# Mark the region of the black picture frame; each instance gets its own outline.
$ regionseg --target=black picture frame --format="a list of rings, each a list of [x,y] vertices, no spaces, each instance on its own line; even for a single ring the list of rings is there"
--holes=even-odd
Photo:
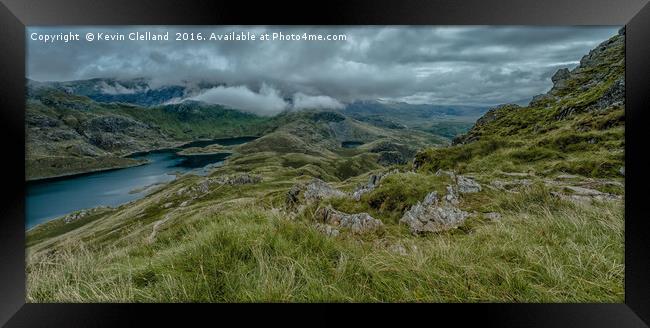
[[[161,0],[139,1],[118,0],[107,2],[72,0],[41,1],[31,0],[2,0],[0,7],[0,134],[5,150],[3,189],[0,210],[0,323],[10,327],[53,326],[137,326],[159,320],[188,324],[190,320],[209,318],[213,324],[226,323],[226,317],[234,316],[247,323],[252,320],[290,320],[284,312],[297,312],[295,308],[281,309],[276,305],[262,309],[245,309],[254,315],[239,316],[230,304],[177,305],[113,304],[25,304],[25,232],[24,228],[25,176],[24,161],[25,26],[48,25],[372,25],[626,25],[626,111],[625,258],[625,304],[424,304],[402,305],[394,309],[324,310],[320,307],[302,306],[300,314],[314,314],[324,319],[314,323],[342,320],[331,313],[338,312],[359,313],[357,320],[367,323],[392,317],[404,325],[410,321],[424,319],[425,324],[440,324],[448,322],[486,326],[551,327],[644,327],[650,323],[650,244],[647,214],[650,209],[650,202],[646,201],[648,176],[645,158],[645,131],[650,109],[650,7],[645,0],[606,1],[602,0],[586,0],[428,1],[421,0],[379,1],[336,1],[301,3],[274,2],[252,3],[239,1],[213,2]],[[418,306],[412,310],[405,306]]]

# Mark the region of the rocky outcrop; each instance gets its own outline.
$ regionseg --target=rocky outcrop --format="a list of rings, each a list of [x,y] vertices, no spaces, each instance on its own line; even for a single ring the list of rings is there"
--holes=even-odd
[[[461,210],[456,206],[459,202],[458,197],[452,186],[447,186],[447,195],[440,201],[435,191],[427,195],[422,202],[419,202],[406,211],[399,222],[408,225],[409,230],[412,234],[416,234],[431,232],[440,232],[456,228],[462,224],[470,214]]]
[[[593,110],[603,110],[610,107],[620,106],[624,106],[625,98],[625,81],[623,77],[614,82],[606,91],[601,98],[600,98],[588,109]]]
[[[555,120],[563,120],[577,113],[602,110],[621,107],[624,103],[625,84],[624,79],[625,58],[624,54],[625,44],[625,31],[621,30],[619,34],[603,42],[593,49],[580,60],[580,64],[575,69],[562,68],[555,72],[551,78],[553,86],[548,92],[534,97],[527,107],[521,107],[522,110],[527,110],[543,108],[556,111],[553,116]],[[494,132],[484,126],[498,124],[497,120],[505,113],[520,108],[510,105],[502,105],[491,109],[478,120],[468,133],[457,137],[453,140],[453,144],[466,144],[480,139],[485,135],[492,135]]]
[[[551,194],[557,197],[567,200],[581,202],[586,203],[590,203],[594,201],[605,201],[618,200],[622,199],[622,196],[618,195],[611,194],[592,189],[576,186],[566,186],[563,188],[563,192],[551,192]]]
[[[516,189],[528,187],[532,185],[532,180],[528,179],[513,179],[508,181],[498,180],[494,180],[490,182],[490,186],[496,189],[504,191],[516,191]]]
[[[262,181],[262,177],[258,175],[253,175],[246,173],[239,173],[241,174],[236,174],[207,179],[209,184],[228,185],[237,185],[254,184],[258,183]]]
[[[337,197],[341,197],[347,195],[343,192],[333,187],[318,178],[314,178],[306,184],[302,183],[295,184],[287,193],[287,202],[289,206],[316,202],[326,198]]]
[[[376,174],[372,174],[369,178],[367,184],[361,186],[356,189],[352,194],[352,198],[359,201],[362,195],[370,192],[374,190],[379,184],[381,180],[389,175],[393,174],[398,173],[398,170],[394,170],[389,172]]]
[[[473,193],[480,192],[482,189],[481,185],[472,178],[467,176],[457,175],[454,171],[448,170],[443,170],[439,169],[435,174],[437,176],[447,176],[451,178],[455,183],[458,189],[458,192],[463,193]],[[449,191],[454,193],[454,190]]]
[[[63,223],[67,224],[71,223],[83,218],[87,217],[91,215],[96,214],[103,210],[107,209],[109,208],[104,206],[100,206],[94,208],[81,210],[68,214],[62,217]]]
[[[209,193],[213,185],[227,185],[232,186],[258,183],[262,181],[262,177],[257,175],[253,175],[246,173],[238,173],[236,174],[204,179],[195,184],[178,189],[173,195],[188,198],[181,206],[185,206],[191,203],[191,201]],[[163,208],[170,207],[169,203],[163,204]]]
[[[354,192],[353,191],[352,197],[354,200],[359,201],[362,195],[370,192],[376,188],[383,176],[384,175],[377,174],[379,175],[373,174],[369,177],[368,183],[367,184],[357,188]]]
[[[458,187],[458,191],[461,193],[474,193],[479,192],[482,190],[481,185],[471,178],[460,175],[459,174],[456,178],[456,182]]]
[[[551,78],[552,82],[554,86],[552,87],[555,89],[561,89],[566,87],[566,81],[570,76],[570,72],[568,68],[560,68]]]
[[[437,176],[448,176],[452,178],[454,180],[456,179],[456,175],[454,171],[446,170],[439,169],[435,174]]]
[[[320,223],[316,223],[314,227],[316,228],[316,230],[325,235],[329,237],[336,237],[340,235],[340,231],[337,229],[329,225]]]
[[[376,231],[384,225],[381,221],[374,218],[367,213],[348,214],[336,210],[329,206],[327,207],[319,209],[315,214],[315,219],[320,223],[330,226],[329,231],[327,227],[322,227],[319,229],[326,231],[329,235],[333,234],[331,226],[332,227],[347,229],[352,233],[357,234],[363,234]]]

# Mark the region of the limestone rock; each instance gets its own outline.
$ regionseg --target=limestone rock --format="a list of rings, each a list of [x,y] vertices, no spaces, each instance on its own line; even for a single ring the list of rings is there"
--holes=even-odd
[[[479,192],[482,190],[480,185],[476,181],[471,178],[460,175],[459,174],[456,178],[456,182],[458,187],[458,191],[461,193],[474,193]]]
[[[347,228],[353,233],[358,234],[362,234],[375,231],[379,229],[383,226],[382,222],[365,213],[349,214],[338,211],[329,206],[320,209],[316,212],[315,216],[318,221],[334,227]]]
[[[309,203],[332,197],[340,197],[345,196],[345,193],[331,186],[325,182],[317,178],[315,178],[306,184],[300,183],[294,185],[287,193],[287,201],[289,205],[294,205],[302,203]]]
[[[423,201],[418,203],[405,212],[399,223],[407,224],[411,233],[416,234],[430,232],[440,232],[456,228],[463,223],[470,214],[456,207],[458,200],[453,188],[449,185],[447,189],[447,195],[440,202],[435,192],[428,193]]]

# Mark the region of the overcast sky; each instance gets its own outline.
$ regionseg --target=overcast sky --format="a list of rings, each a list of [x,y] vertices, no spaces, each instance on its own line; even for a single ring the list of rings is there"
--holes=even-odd
[[[547,91],[551,86],[550,76],[559,68],[576,66],[583,55],[603,41],[616,34],[619,27],[378,27],[322,28],[300,27],[242,27],[168,28],[140,27],[85,27],[28,28],[27,39],[28,48],[27,77],[39,81],[62,81],[104,77],[124,79],[138,77],[151,78],[154,85],[173,84],[182,81],[208,81],[225,83],[227,87],[215,88],[195,97],[200,100],[211,102],[244,102],[240,106],[258,106],[261,101],[272,108],[287,106],[282,99],[292,99],[295,106],[336,107],[345,102],[362,99],[384,99],[413,103],[487,105],[527,101],[533,96]],[[87,32],[128,33],[138,31],[169,32],[172,39],[175,32],[202,32],[205,37],[214,32],[220,34],[231,32],[250,31],[257,35],[266,32],[329,34],[346,34],[346,41],[176,41],[118,41],[55,43],[45,43],[31,40],[30,33],[56,34],[70,32],[81,34],[82,40]]]

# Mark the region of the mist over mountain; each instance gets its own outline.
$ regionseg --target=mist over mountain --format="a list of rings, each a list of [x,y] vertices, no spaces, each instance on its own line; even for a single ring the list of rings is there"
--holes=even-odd
[[[95,78],[86,80],[58,82],[43,82],[27,79],[27,95],[33,95],[40,91],[51,89],[74,95],[87,97],[99,103],[123,103],[147,107],[181,103],[187,101],[196,101],[248,112],[264,116],[276,115],[284,111],[290,111],[310,109],[341,110],[347,114],[361,118],[369,119],[373,117],[394,120],[400,124],[419,126],[422,119],[443,118],[462,118],[462,121],[474,121],[486,111],[487,106],[441,105],[433,104],[410,104],[405,102],[378,100],[358,100],[343,102],[325,95],[309,95],[301,92],[285,95],[278,89],[263,82],[258,90],[252,90],[246,86],[230,86],[223,83],[202,81],[194,82],[187,81],[182,84],[158,85],[145,78],[124,79],[106,78]]]

